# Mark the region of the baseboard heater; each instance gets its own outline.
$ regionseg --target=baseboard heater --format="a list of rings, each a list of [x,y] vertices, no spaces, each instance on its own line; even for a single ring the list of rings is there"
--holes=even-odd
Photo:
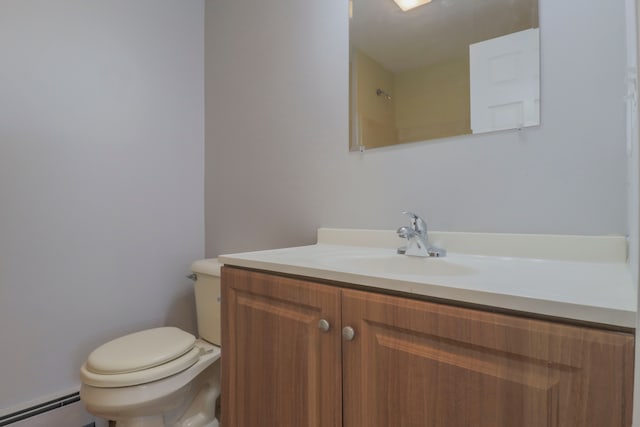
[[[79,392],[76,392],[21,410],[0,417],[0,427],[12,425],[19,427],[30,425],[47,425],[42,423],[43,414],[68,406],[80,401]],[[86,424],[68,427],[88,427],[93,425],[93,423]],[[29,423],[27,420],[34,417],[33,423]],[[51,414],[51,418],[55,418],[55,414]],[[36,421],[35,416],[40,420]],[[56,424],[48,424],[52,426]]]

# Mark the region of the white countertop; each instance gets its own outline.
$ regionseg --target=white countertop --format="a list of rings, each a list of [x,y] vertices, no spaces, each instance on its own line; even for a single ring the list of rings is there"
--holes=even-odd
[[[449,250],[445,258],[420,258],[397,255],[395,249],[403,243],[390,231],[377,231],[319,229],[317,245],[223,255],[217,258],[224,264],[323,279],[425,296],[557,317],[624,327],[634,328],[637,302],[636,289],[626,259],[626,244],[621,237],[499,235],[464,233],[431,233],[431,240]],[[464,247],[473,247],[474,253],[462,253]]]

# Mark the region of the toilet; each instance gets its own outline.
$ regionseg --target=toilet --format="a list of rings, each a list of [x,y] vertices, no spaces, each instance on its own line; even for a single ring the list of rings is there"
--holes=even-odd
[[[116,427],[219,427],[219,422],[216,417],[216,402],[220,394],[219,362],[220,354],[220,265],[215,258],[193,262],[192,267],[195,280],[195,297],[199,339],[187,332],[175,327],[161,327],[137,332],[109,341],[93,351],[81,368],[81,380],[80,398],[89,412],[99,417],[116,422]]]

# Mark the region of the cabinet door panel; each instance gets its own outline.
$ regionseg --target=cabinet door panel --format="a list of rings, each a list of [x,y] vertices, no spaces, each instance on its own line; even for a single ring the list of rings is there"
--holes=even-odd
[[[343,345],[344,393],[344,427],[418,426],[423,427],[599,427],[630,426],[633,336],[558,324],[356,291],[344,290],[343,295],[343,323],[356,329],[356,339]]]
[[[340,291],[334,288],[265,274],[223,267],[222,280],[222,349],[222,422],[227,427],[300,427],[337,427],[341,425],[341,364],[339,327],[340,315]],[[321,318],[327,320],[332,327],[325,333],[317,327]]]

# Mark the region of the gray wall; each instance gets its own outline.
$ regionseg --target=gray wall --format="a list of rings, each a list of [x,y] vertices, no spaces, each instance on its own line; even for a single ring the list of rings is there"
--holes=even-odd
[[[405,221],[400,211],[406,209],[424,214],[432,229],[462,231],[585,234],[625,234],[627,230],[627,163],[625,143],[625,2],[540,0],[542,108],[540,128],[454,138],[369,151],[363,154],[347,152],[348,24],[346,0],[303,2],[293,0],[253,1],[215,0],[206,3],[206,244],[208,257],[229,252],[313,243],[318,226],[394,229]]]
[[[173,323],[193,331],[194,321],[191,282],[185,278],[192,261],[204,255],[203,172],[204,125],[203,0],[3,0],[0,4],[0,339],[0,415],[46,397],[78,389],[80,367],[89,352],[104,341],[143,328]]]

